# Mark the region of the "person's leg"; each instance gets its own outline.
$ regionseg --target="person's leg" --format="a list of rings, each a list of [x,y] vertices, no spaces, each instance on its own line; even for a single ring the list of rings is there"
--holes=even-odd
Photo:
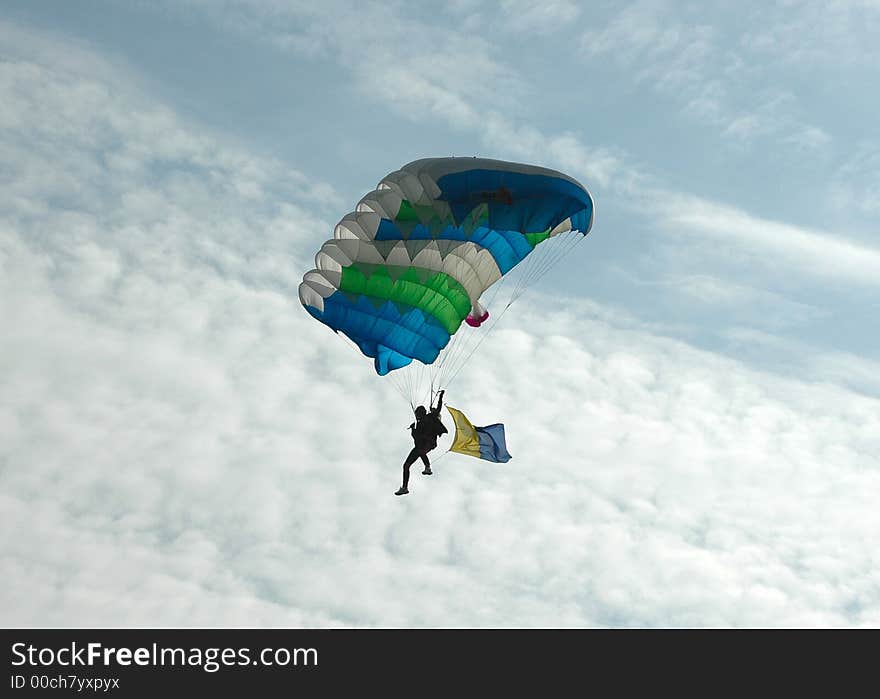
[[[427,451],[423,451],[420,455],[421,459],[424,464],[424,468],[422,472],[423,475],[432,475],[431,465],[427,455]]]
[[[415,447],[413,448],[407,457],[403,465],[403,480],[401,489],[397,493],[402,494],[408,492],[408,483],[410,475],[410,466],[419,458],[419,454]]]

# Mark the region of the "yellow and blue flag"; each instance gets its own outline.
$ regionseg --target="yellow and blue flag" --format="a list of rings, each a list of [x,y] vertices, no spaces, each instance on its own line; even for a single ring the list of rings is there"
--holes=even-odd
[[[456,427],[455,438],[449,450],[497,463],[503,463],[508,461],[513,457],[507,452],[505,437],[504,425],[500,423],[480,427],[474,426],[462,412],[450,406],[446,406],[452,417]]]

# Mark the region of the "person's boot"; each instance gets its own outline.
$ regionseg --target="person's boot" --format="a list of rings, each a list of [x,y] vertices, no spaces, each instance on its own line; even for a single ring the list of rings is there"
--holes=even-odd
[[[401,486],[401,488],[394,493],[394,494],[398,496],[408,494],[409,490],[405,487]]]
[[[426,466],[422,472],[423,475],[432,475],[433,472],[432,471],[430,467],[431,466]]]

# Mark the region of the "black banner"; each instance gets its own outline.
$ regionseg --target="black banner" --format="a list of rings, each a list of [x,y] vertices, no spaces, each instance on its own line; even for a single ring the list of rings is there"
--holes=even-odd
[[[70,629],[4,629],[1,633],[7,665],[4,696],[49,695],[156,696],[160,693],[300,691],[381,691],[392,694],[416,691],[465,691],[479,686],[536,694],[586,692],[612,686],[615,693],[693,688],[754,690],[774,688],[787,692],[802,682],[815,691],[823,686],[839,695],[845,687],[859,687],[862,678],[876,685],[872,672],[877,634],[838,631],[610,630],[442,630]]]

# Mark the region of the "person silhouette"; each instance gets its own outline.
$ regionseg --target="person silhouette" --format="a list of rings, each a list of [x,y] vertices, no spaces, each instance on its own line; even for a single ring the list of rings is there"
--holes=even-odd
[[[394,495],[403,495],[408,494],[408,486],[411,465],[420,458],[425,466],[422,475],[432,475],[431,465],[427,453],[437,447],[437,438],[448,431],[440,419],[444,390],[439,390],[437,405],[429,411],[423,406],[418,406],[414,411],[416,419],[409,427],[414,442],[414,446],[403,463],[402,486]]]

